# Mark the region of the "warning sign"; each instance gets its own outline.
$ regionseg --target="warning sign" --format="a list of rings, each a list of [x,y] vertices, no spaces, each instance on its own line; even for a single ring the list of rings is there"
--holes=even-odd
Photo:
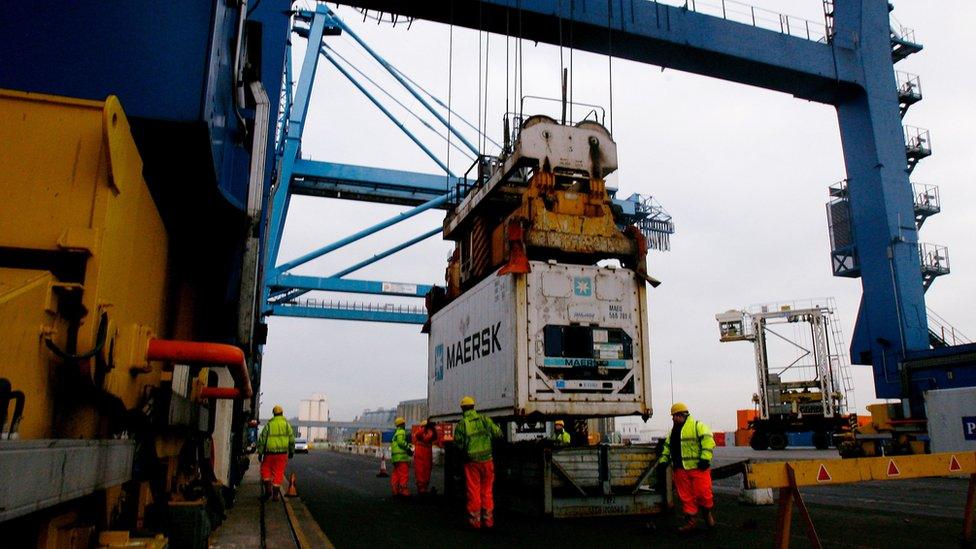
[[[900,476],[900,471],[896,463],[893,459],[890,459],[887,468],[887,476],[890,477]]]
[[[962,468],[960,464],[955,455],[951,455],[949,463],[949,472],[956,472],[961,471]]]
[[[824,464],[820,464],[820,466],[817,477],[817,482],[830,482],[832,479]]]

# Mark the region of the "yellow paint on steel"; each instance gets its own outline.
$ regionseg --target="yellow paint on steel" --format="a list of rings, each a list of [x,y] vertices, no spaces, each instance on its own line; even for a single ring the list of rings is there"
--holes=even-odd
[[[976,453],[970,452],[946,453],[865,458],[753,463],[749,464],[745,474],[747,486],[752,489],[769,488],[782,488],[790,485],[786,468],[787,463],[794,468],[797,486],[809,486],[838,484],[877,480],[894,480],[967,474],[976,474]]]
[[[137,407],[148,386],[159,386],[160,370],[138,373],[145,368],[145,345],[151,335],[166,336],[169,263],[167,233],[142,175],[143,164],[119,100],[111,95],[104,101],[92,101],[0,89],[0,247],[20,249],[77,264],[80,276],[67,285],[53,277],[54,263],[17,273],[7,269],[0,276],[0,325],[5,330],[0,342],[3,376],[27,395],[21,438],[45,438],[54,435],[67,438],[102,437],[98,412],[90,401],[55,411],[50,396],[53,386],[67,383],[65,367],[89,376],[130,409]],[[82,354],[96,347],[103,315],[106,337],[98,359],[83,359],[72,365],[57,357],[43,344],[47,337],[67,353]],[[79,301],[80,316],[73,350],[67,347],[68,334],[63,304],[66,298]]]

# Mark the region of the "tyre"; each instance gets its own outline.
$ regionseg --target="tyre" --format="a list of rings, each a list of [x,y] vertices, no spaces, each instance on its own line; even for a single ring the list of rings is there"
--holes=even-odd
[[[777,433],[770,433],[768,436],[768,442],[770,449],[778,451],[783,450],[788,446],[788,439],[786,433],[775,432]]]
[[[817,431],[813,433],[812,439],[813,443],[816,449],[821,450],[827,450],[830,446],[830,436],[828,432],[822,431]]]
[[[769,448],[769,441],[767,435],[764,431],[760,431],[756,430],[750,439],[750,445],[754,450],[759,451],[765,450]]]

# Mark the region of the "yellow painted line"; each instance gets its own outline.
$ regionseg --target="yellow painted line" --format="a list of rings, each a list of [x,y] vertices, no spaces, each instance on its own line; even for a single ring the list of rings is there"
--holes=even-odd
[[[322,548],[329,549],[334,549],[334,546],[321,529],[299,498],[291,498],[283,497],[286,512],[300,549]]]
[[[780,488],[789,486],[786,465],[790,465],[794,470],[797,486],[831,485],[876,480],[892,480],[970,474],[976,474],[976,453],[970,452],[947,453],[864,458],[751,463],[746,466],[746,485],[751,489],[768,488]]]

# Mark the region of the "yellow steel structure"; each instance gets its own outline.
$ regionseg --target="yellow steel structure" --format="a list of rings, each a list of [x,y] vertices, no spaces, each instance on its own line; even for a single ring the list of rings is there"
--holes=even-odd
[[[838,484],[877,480],[898,480],[927,477],[976,474],[976,453],[969,452],[846,459],[789,461],[785,462],[751,463],[746,465],[745,480],[746,486],[751,489],[792,487],[786,465],[792,468],[795,479],[795,486],[810,486]]]
[[[0,253],[5,254],[0,273],[0,324],[5,334],[0,340],[0,375],[27,395],[20,438],[105,438],[104,419],[86,390],[114,396],[116,409],[138,407],[146,387],[160,384],[160,372],[151,370],[145,359],[146,343],[154,335],[166,335],[167,234],[142,175],[142,163],[120,103],[114,95],[101,102],[0,90],[0,205]],[[53,400],[56,393],[75,397]]]

